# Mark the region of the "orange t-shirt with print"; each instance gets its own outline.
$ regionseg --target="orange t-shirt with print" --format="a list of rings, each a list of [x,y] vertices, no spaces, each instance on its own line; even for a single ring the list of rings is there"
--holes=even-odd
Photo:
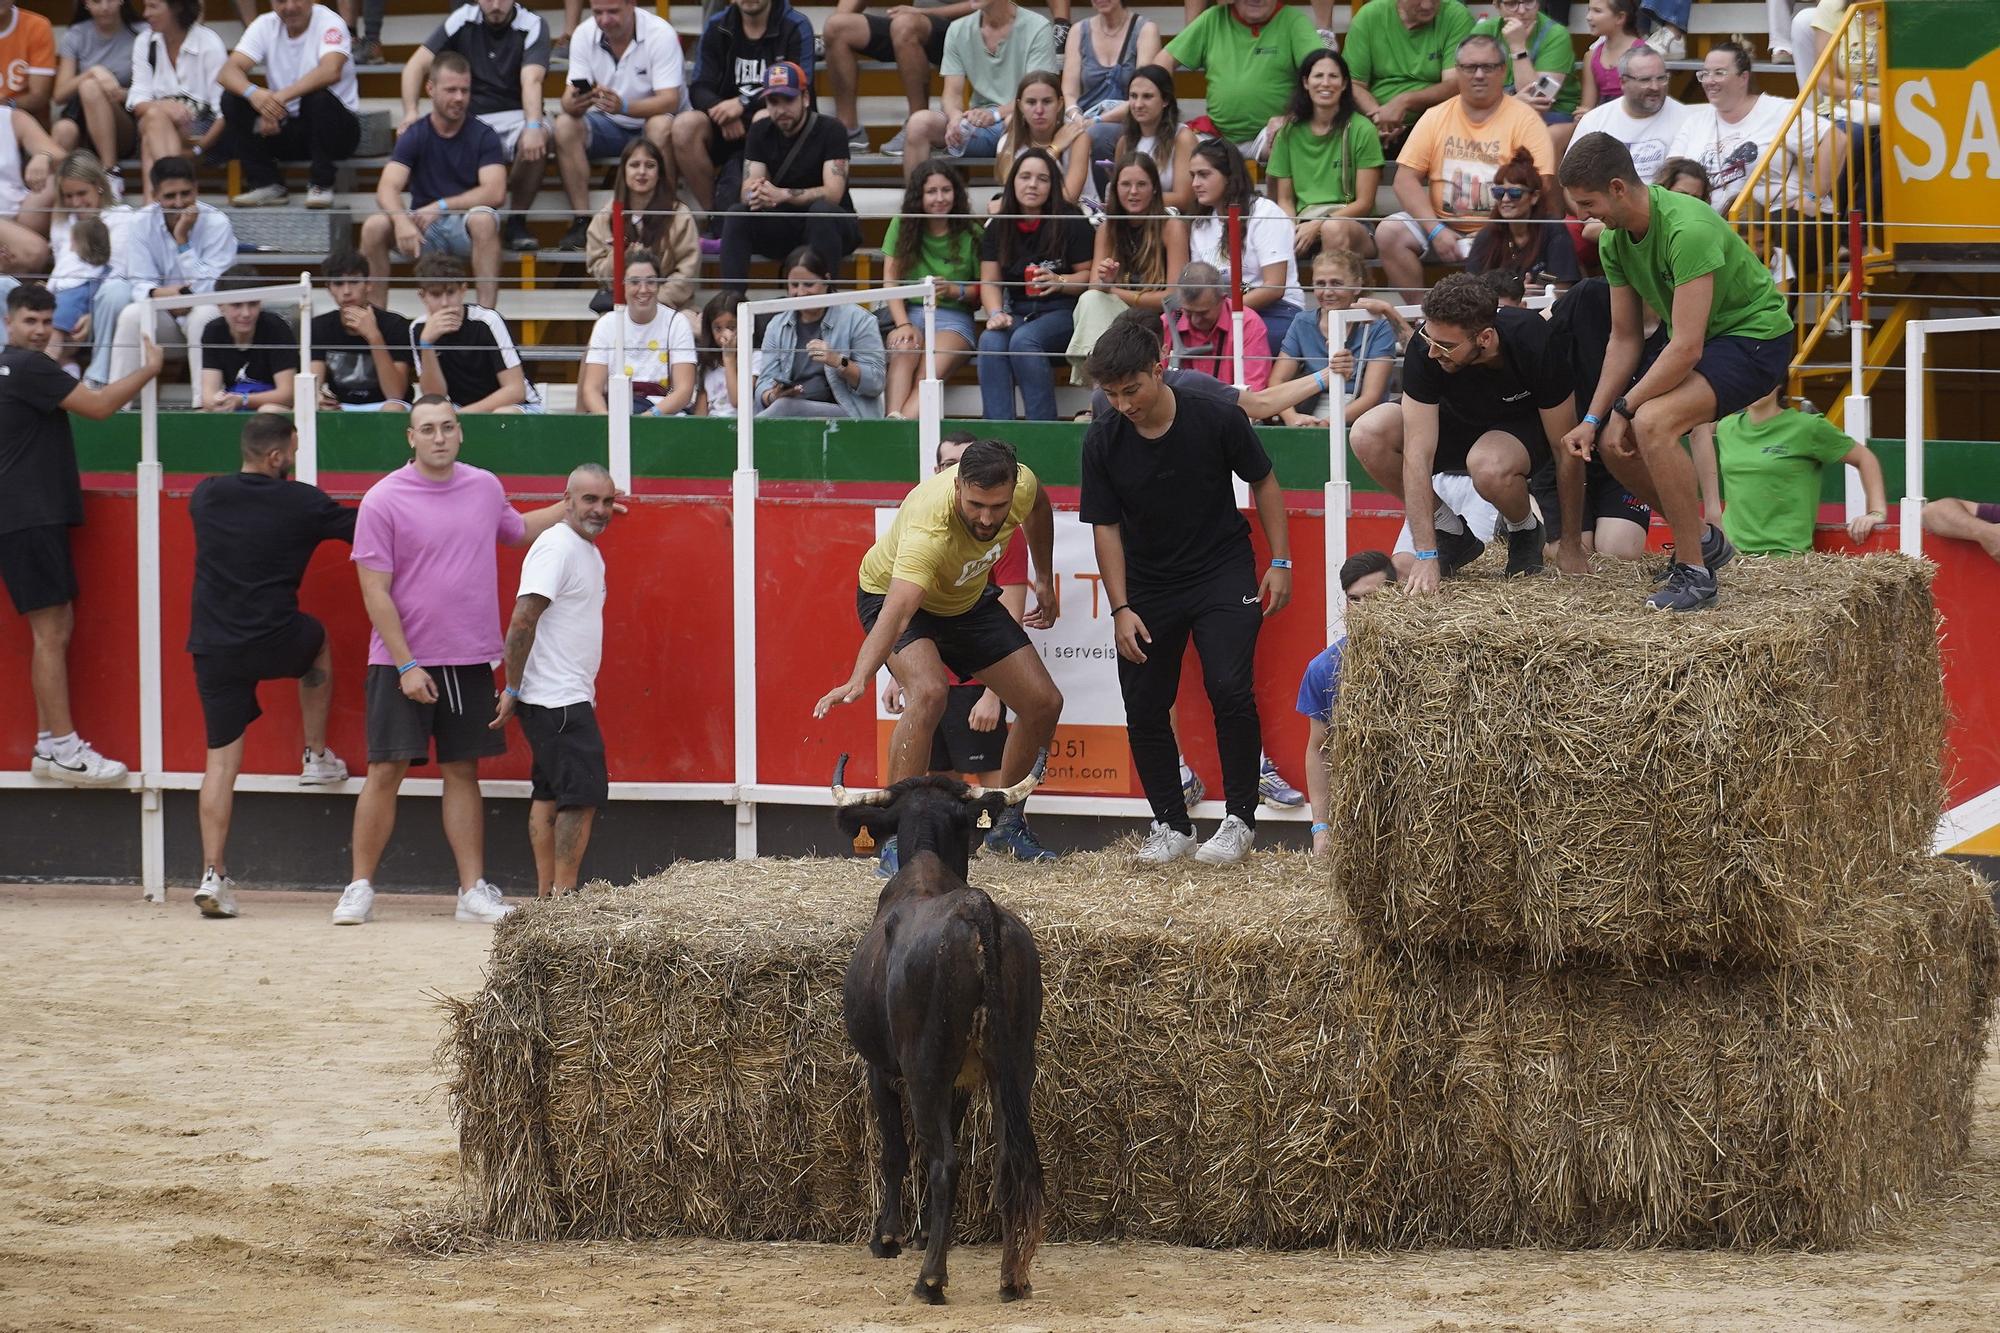
[[[1557,166],[1550,137],[1539,115],[1514,97],[1506,97],[1483,122],[1475,124],[1466,116],[1462,97],[1453,97],[1425,111],[1407,138],[1397,158],[1399,165],[1426,176],[1434,215],[1468,236],[1478,231],[1494,215],[1490,187],[1499,168],[1521,148],[1529,150],[1539,174],[1554,176]]]
[[[0,71],[4,71],[4,88],[6,98],[17,98],[28,90],[30,76],[40,74],[54,77],[57,63],[55,41],[51,24],[47,18],[27,11],[16,4],[10,26],[0,36]]]

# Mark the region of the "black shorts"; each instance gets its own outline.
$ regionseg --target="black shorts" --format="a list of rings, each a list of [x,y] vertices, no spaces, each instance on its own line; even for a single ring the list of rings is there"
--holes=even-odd
[[[4,581],[17,613],[23,614],[56,607],[76,600],[78,589],[71,553],[71,537],[68,525],[53,525],[28,528],[0,535],[0,581]]]
[[[870,13],[865,15],[868,21],[870,37],[869,44],[862,49],[862,54],[875,61],[894,63],[896,59],[891,34],[891,18],[880,14]],[[929,63],[933,68],[941,66],[948,24],[927,15],[930,19],[930,31],[925,44],[925,48]]]
[[[1467,473],[1470,450],[1483,435],[1495,431],[1511,434],[1526,448],[1529,458],[1529,470],[1531,474],[1551,457],[1550,447],[1539,418],[1498,421],[1476,430],[1445,419],[1440,414],[1438,439],[1432,466],[1433,474]]]
[[[491,666],[424,666],[436,686],[437,700],[426,705],[404,696],[396,668],[372,663],[366,673],[366,729],[369,763],[426,762],[435,740],[436,760],[441,764],[501,755],[507,750],[504,732],[488,728],[496,714],[497,693]]]
[[[207,747],[220,750],[238,740],[262,712],[256,695],[259,681],[301,678],[310,671],[326,639],[323,625],[308,614],[296,613],[290,624],[246,646],[223,653],[194,653],[194,671],[205,722]]]
[[[531,794],[534,801],[553,801],[559,809],[600,807],[608,801],[608,777],[604,742],[591,703],[584,702],[558,707],[547,707],[518,703],[516,712],[533,756]]]
[[[137,149],[137,135],[136,124],[129,115],[121,119],[114,116],[115,129],[121,154],[129,154]],[[81,103],[80,95],[62,104],[56,119],[74,122],[81,127],[87,126]]]
[[[1000,601],[998,589],[990,584],[972,609],[957,616],[938,616],[918,608],[893,650],[899,652],[918,640],[931,639],[944,665],[960,678],[972,678],[1031,642],[1025,631]],[[857,608],[864,631],[872,631],[886,597],[857,588]]]
[[[990,731],[974,730],[969,723],[971,710],[984,694],[986,687],[977,683],[952,686],[948,694],[946,711],[933,737],[930,764],[931,771],[975,775],[999,770],[1008,732],[1004,709],[998,726]]]
[[[1586,531],[1593,531],[1597,522],[1609,519],[1622,520],[1636,525],[1643,531],[1650,526],[1652,514],[1650,507],[1638,499],[1599,460],[1593,459],[1587,466],[1585,507]]]
[[[1793,335],[1788,333],[1779,339],[1765,340],[1729,335],[1707,339],[1695,370],[1704,377],[1716,397],[1713,421],[1719,421],[1750,406],[1787,382],[1794,344]],[[1667,344],[1663,340],[1656,351],[1650,343],[1633,383],[1647,371]]]

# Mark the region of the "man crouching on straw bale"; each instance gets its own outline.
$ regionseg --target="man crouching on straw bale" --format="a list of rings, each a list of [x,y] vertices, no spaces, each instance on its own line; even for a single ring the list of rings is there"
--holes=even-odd
[[[1330,820],[1331,760],[1327,742],[1339,688],[1341,661],[1347,639],[1344,633],[1310,662],[1302,679],[1295,709],[1308,719],[1308,737],[1303,755],[1306,783],[1312,814],[1312,851],[1317,856],[1330,850],[1332,831]],[[1339,569],[1340,586],[1349,605],[1355,605],[1398,580],[1392,557],[1378,550],[1364,550],[1348,558]]]
[[[814,717],[867,696],[875,673],[885,662],[904,692],[905,705],[891,736],[885,787],[927,771],[934,736],[949,698],[951,674],[981,680],[1017,718],[1002,753],[1001,776],[1009,785],[1025,779],[1037,753],[1048,746],[1060,715],[1063,698],[1023,627],[1048,629],[1058,617],[1052,562],[1053,510],[1034,473],[1018,462],[1011,444],[988,439],[968,445],[956,466],[941,469],[906,496],[887,532],[869,549],[860,566],[857,610],[866,634],[850,677],[815,703]],[[989,577],[1017,529],[1027,533],[1036,605],[1020,623],[1009,615]],[[1023,806],[1012,803],[997,817],[996,834],[1024,819]]]

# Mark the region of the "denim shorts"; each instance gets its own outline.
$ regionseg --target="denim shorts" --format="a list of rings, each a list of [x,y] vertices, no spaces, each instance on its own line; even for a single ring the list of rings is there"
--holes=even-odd
[[[628,128],[620,124],[609,114],[594,108],[585,113],[585,126],[587,133],[586,156],[592,160],[617,158],[627,145],[641,133],[641,127]]]
[[[497,219],[496,209],[486,206],[477,206],[471,209],[445,214],[431,224],[423,235],[423,249],[426,253],[441,252],[468,259],[473,252],[468,227],[469,218],[476,213],[484,213]]]
[[[969,349],[977,346],[978,336],[971,311],[961,306],[940,303],[935,311],[934,326],[936,334],[954,333],[961,337]],[[920,304],[912,302],[907,305],[908,318],[921,334],[923,323],[923,311]],[[881,331],[885,339],[894,326],[886,302],[878,317]]]
[[[964,146],[955,156],[977,159],[991,159],[995,157],[999,143],[1006,134],[1006,124],[1004,120],[988,126],[967,128]]]
[[[74,330],[84,315],[89,313],[94,296],[101,281],[93,279],[54,293],[56,303],[53,322],[55,328],[66,334]]]

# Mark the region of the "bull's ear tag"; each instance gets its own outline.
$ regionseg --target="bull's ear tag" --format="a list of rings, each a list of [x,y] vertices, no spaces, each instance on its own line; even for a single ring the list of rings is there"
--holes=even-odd
[[[990,811],[982,810],[980,814],[976,826],[981,829],[990,829],[993,825],[993,823]]]
[[[874,852],[876,845],[868,829],[863,827],[857,833],[853,841],[853,851],[856,856],[867,856]]]

